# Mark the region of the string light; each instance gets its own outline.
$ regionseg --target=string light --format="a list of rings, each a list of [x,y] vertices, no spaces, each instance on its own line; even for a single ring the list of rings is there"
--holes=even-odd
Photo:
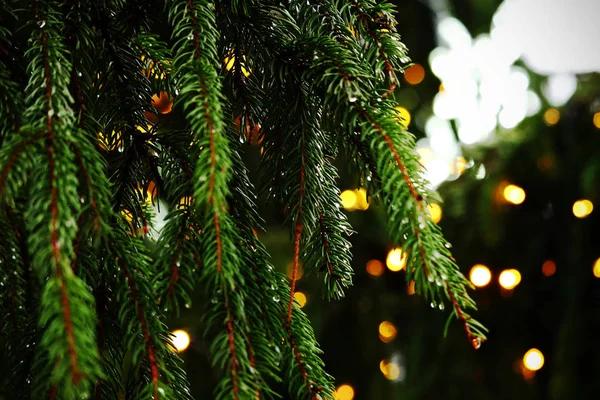
[[[397,330],[393,323],[392,323],[388,321],[384,321],[380,323],[379,328],[379,337],[382,342],[387,343],[391,341],[395,338],[397,334]]]
[[[387,256],[386,260],[386,264],[389,270],[395,272],[399,271],[405,268],[407,259],[407,255],[399,248],[395,248],[390,250]]]
[[[521,279],[521,275],[519,271],[515,269],[509,269],[501,272],[499,276],[499,284],[505,289],[509,290],[513,289],[520,283]]]
[[[442,217],[442,209],[440,205],[436,203],[432,203],[428,205],[428,209],[432,220],[435,223],[439,223]]]
[[[523,358],[523,363],[526,368],[532,371],[536,371],[542,368],[544,364],[544,357],[541,351],[535,348],[532,348],[526,352]]]
[[[572,209],[574,215],[578,218],[584,218],[588,216],[593,210],[593,203],[590,201],[586,199],[582,199],[575,202]]]
[[[504,188],[503,193],[505,199],[509,202],[516,205],[523,203],[526,197],[525,191],[521,187],[511,184],[509,184]]]
[[[555,262],[551,260],[548,260],[543,263],[542,268],[542,272],[544,276],[548,277],[553,275],[556,271],[556,266]]]
[[[594,262],[593,269],[593,273],[596,278],[600,278],[600,258],[599,258]]]
[[[400,122],[406,127],[410,126],[411,119],[411,115],[409,111],[405,108],[400,106],[397,106],[393,108],[397,111],[398,115],[398,119],[397,117],[398,122]]]
[[[384,271],[384,266],[382,262],[378,260],[373,259],[373,260],[368,261],[366,265],[366,269],[368,274],[375,277],[378,277],[382,275]]]
[[[415,64],[404,71],[404,75],[405,79],[408,83],[412,85],[416,85],[422,82],[425,76],[425,71],[423,67],[419,64]]]
[[[344,384],[339,386],[336,390],[334,394],[334,399],[337,400],[353,400],[354,398],[355,393],[354,388],[350,385],[348,384]]]
[[[348,211],[353,211],[356,209],[357,201],[357,197],[355,191],[351,190],[346,190],[341,193],[341,200],[343,208],[347,210]]]
[[[172,341],[175,351],[180,353],[185,351],[189,346],[191,341],[190,336],[188,332],[180,329],[181,330],[176,330],[172,332],[173,337]]]
[[[560,112],[556,109],[552,108],[547,110],[546,110],[544,114],[544,120],[547,125],[551,126],[555,125],[559,122],[560,118]]]
[[[305,294],[301,292],[295,292],[294,294],[294,298],[298,304],[299,307],[302,308],[304,307],[307,301],[307,298]]]
[[[491,273],[488,267],[484,265],[480,264],[476,264],[471,268],[470,273],[470,279],[473,284],[478,287],[483,287],[489,284],[491,280]]]
[[[600,129],[600,112],[596,112],[593,117],[593,122],[596,128]]]

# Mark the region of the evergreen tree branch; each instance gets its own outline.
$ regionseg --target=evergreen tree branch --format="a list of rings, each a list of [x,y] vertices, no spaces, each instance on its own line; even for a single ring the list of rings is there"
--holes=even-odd
[[[189,394],[186,390],[181,391],[181,385],[187,386],[185,375],[180,369],[176,362],[170,361],[172,344],[163,323],[155,301],[149,279],[150,270],[149,259],[145,253],[139,240],[126,234],[122,227],[113,227],[114,236],[109,239],[110,251],[115,260],[115,264],[119,267],[119,291],[117,295],[120,302],[119,319],[123,330],[128,332],[129,336],[126,340],[126,349],[132,353],[132,365],[133,371],[143,371],[144,379],[141,388],[135,383],[130,387],[131,395],[135,398],[151,398],[155,400],[176,398],[181,399],[190,399]],[[137,361],[143,356],[144,367]],[[174,382],[174,376],[178,376],[178,383]],[[140,376],[139,372],[133,376]]]
[[[215,26],[214,5],[205,1],[195,2],[189,0],[171,2],[169,18],[174,27],[173,36],[176,40],[174,51],[173,74],[180,88],[178,100],[182,105],[194,136],[192,153],[198,155],[194,176],[194,201],[203,222],[201,248],[203,269],[201,279],[208,289],[210,305],[205,316],[208,327],[226,329],[214,337],[211,347],[213,364],[227,368],[227,375],[216,388],[216,398],[243,398],[254,391],[254,381],[248,370],[249,360],[246,345],[248,328],[245,324],[243,305],[243,281],[240,275],[240,259],[236,249],[237,233],[227,210],[228,181],[230,176],[230,151],[222,120],[222,101],[221,86],[216,73],[216,67],[220,63],[216,51],[218,36]]]

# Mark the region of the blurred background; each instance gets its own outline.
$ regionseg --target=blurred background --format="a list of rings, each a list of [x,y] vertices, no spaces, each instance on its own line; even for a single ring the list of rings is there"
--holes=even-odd
[[[488,341],[474,351],[459,322],[452,321],[444,338],[448,310],[434,309],[415,293],[405,279],[402,249],[394,249],[386,233],[384,210],[369,198],[341,159],[339,163],[343,205],[356,232],[352,237],[355,283],[342,300],[329,303],[321,299],[321,278],[306,275],[298,277],[296,296],[313,323],[329,372],[336,377],[337,399],[591,399],[600,396],[600,347],[595,344],[600,332],[600,212],[593,209],[600,206],[600,23],[600,1],[586,0],[396,0],[398,27],[414,64],[406,70],[396,94],[409,130],[418,137],[418,150],[431,182],[444,201],[429,208],[451,243],[459,267],[477,288],[471,292],[479,307],[476,317],[489,328]],[[211,384],[206,345],[201,338],[202,326],[194,309],[170,321],[189,372],[195,398],[211,396]],[[268,229],[259,235],[271,253],[274,265],[285,273],[290,267],[293,252],[288,229],[283,227],[281,215],[263,203],[260,208]],[[257,165],[259,146],[246,146],[249,165]]]

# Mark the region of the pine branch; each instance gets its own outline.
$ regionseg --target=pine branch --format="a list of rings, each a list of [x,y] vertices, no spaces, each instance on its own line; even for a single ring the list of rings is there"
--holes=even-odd
[[[127,235],[122,227],[112,227],[116,235],[110,239],[110,250],[118,268],[118,284],[119,318],[122,330],[129,333],[125,339],[126,348],[132,355],[132,367],[135,377],[144,376],[141,387],[134,383],[129,394],[135,398],[151,398],[155,400],[176,398],[189,399],[189,394],[185,390],[180,394],[182,385],[187,387],[185,375],[177,364],[170,361],[172,345],[165,326],[161,319],[157,304],[153,299],[153,290],[150,284],[149,276],[151,272],[148,257],[145,253],[143,244],[137,239]],[[178,377],[177,383],[171,381],[174,376]]]
[[[448,298],[452,295],[454,308],[462,311],[455,313],[464,325],[470,341],[475,344],[484,339],[484,328],[476,321],[468,317],[465,310],[476,306],[465,291],[471,285],[458,270],[437,227],[426,212],[426,199],[435,195],[427,186],[421,175],[421,167],[416,157],[412,135],[405,133],[399,123],[397,114],[393,109],[393,103],[387,104],[380,99],[373,98],[374,79],[368,72],[367,65],[357,58],[353,50],[343,47],[333,39],[306,34],[293,43],[298,60],[306,60],[306,51],[314,55],[312,65],[304,73],[313,87],[320,89],[323,94],[324,107],[333,116],[331,126],[348,127],[343,135],[354,134],[355,125],[362,131],[361,141],[369,145],[382,181],[380,194],[388,211],[392,237],[396,243],[403,244],[409,255],[407,280],[415,278],[417,291],[423,293],[435,303],[442,302],[440,294]],[[306,31],[311,32],[310,24],[316,24],[316,20],[309,14],[303,17]],[[453,283],[446,292],[439,290],[439,286],[429,284],[436,281]],[[403,45],[396,45],[394,54],[397,59],[405,58]],[[402,190],[397,192],[394,188],[397,184]],[[406,204],[401,210],[396,204]],[[331,93],[328,88],[339,88]]]
[[[37,234],[29,236],[29,247],[32,254],[33,268],[41,282],[45,281],[41,302],[39,325],[44,332],[37,350],[54,363],[49,382],[59,388],[64,398],[72,398],[90,391],[92,383],[101,373],[97,362],[98,358],[93,331],[95,320],[93,309],[93,297],[81,280],[72,274],[71,267],[74,215],[79,213],[79,203],[76,189],[77,178],[69,149],[70,133],[74,126],[75,120],[70,104],[72,100],[68,94],[70,65],[59,33],[62,25],[52,5],[39,1],[34,3],[37,27],[33,34],[34,46],[29,67],[32,74],[29,83],[28,107],[25,116],[29,123],[23,130],[35,138],[43,135],[45,140],[44,152],[39,155],[47,164],[47,170],[41,169],[34,172],[36,179],[32,184],[30,206],[25,215],[28,230]],[[41,381],[39,388],[46,384]]]
[[[10,208],[6,207],[6,211],[0,210],[0,285],[3,289],[0,294],[0,309],[4,316],[1,326],[1,333],[4,343],[3,355],[1,363],[6,374],[6,379],[1,390],[5,396],[13,396],[17,398],[29,396],[27,380],[31,379],[29,369],[31,365],[36,331],[32,311],[27,303],[26,294],[26,261],[23,257],[21,221]]]
[[[201,251],[203,268],[201,281],[208,289],[208,297],[211,305],[206,312],[205,318],[208,328],[223,328],[212,341],[211,352],[213,365],[227,369],[226,376],[216,388],[216,398],[220,399],[231,396],[235,399],[244,398],[255,391],[255,383],[248,369],[249,359],[246,344],[248,331],[243,310],[244,296],[242,292],[244,284],[240,274],[240,259],[236,250],[237,233],[227,211],[228,183],[231,163],[230,152],[222,121],[220,84],[215,70],[219,62],[216,52],[218,34],[216,30],[213,4],[203,1],[197,3],[188,0],[172,2],[169,17],[174,29],[173,36],[177,40],[174,52],[173,74],[180,87],[178,101],[182,104],[194,136],[193,153],[198,155],[194,176],[194,201],[202,221]]]

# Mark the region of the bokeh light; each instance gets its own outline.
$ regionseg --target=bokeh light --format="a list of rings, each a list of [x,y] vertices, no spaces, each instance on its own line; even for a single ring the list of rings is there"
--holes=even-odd
[[[390,250],[387,256],[386,260],[386,264],[389,270],[395,272],[399,271],[405,268],[407,259],[407,255],[403,252],[401,248],[395,248]]]
[[[411,115],[409,111],[405,108],[400,106],[396,106],[394,109],[397,111],[398,117],[398,121],[402,123],[405,127],[409,127],[411,120]]]
[[[366,189],[362,188],[361,188],[354,191],[356,200],[355,204],[355,208],[359,210],[364,210],[368,209],[369,205],[369,201],[368,201]]]
[[[366,270],[368,274],[374,277],[378,277],[382,275],[384,271],[384,266],[382,262],[378,260],[374,259],[369,261],[368,261],[366,265]]]
[[[428,205],[428,209],[432,220],[435,223],[439,223],[442,217],[442,209],[440,205],[436,203],[432,203]]]
[[[499,276],[499,284],[505,289],[509,290],[513,289],[520,283],[521,279],[521,275],[519,271],[515,269],[508,269],[501,272]]]
[[[517,205],[523,203],[526,197],[525,191],[521,187],[511,184],[509,184],[504,188],[503,193],[505,200],[513,204]]]
[[[600,112],[596,112],[593,117],[593,122],[596,128],[600,129]]]
[[[341,194],[341,200],[343,208],[349,211],[353,211],[356,209],[357,199],[356,193],[352,190],[344,190]]]
[[[532,371],[536,371],[542,368],[544,364],[544,357],[541,351],[535,348],[532,348],[526,352],[523,358],[523,363],[526,368]]]
[[[600,278],[600,258],[599,258],[594,262],[593,269],[593,273],[596,278]]]
[[[354,389],[351,385],[347,384],[344,384],[339,386],[336,390],[334,394],[334,399],[337,400],[353,400],[355,395],[355,393]]]
[[[593,210],[593,203],[590,201],[586,199],[576,201],[573,205],[572,210],[575,217],[580,218],[584,218],[588,216]]]
[[[172,342],[174,347],[176,351],[180,353],[185,351],[189,346],[191,341],[189,333],[184,330],[180,329],[172,332],[173,337],[172,338]]]
[[[307,301],[307,298],[305,294],[301,292],[295,292],[294,294],[294,298],[298,304],[300,308],[303,308],[305,305]]]
[[[382,342],[387,343],[391,341],[395,338],[397,334],[397,330],[393,323],[392,323],[388,321],[384,321],[380,323],[379,328],[379,337]]]
[[[425,76],[425,70],[420,64],[416,64],[405,70],[404,75],[405,79],[408,83],[412,85],[416,85],[422,82]]]
[[[544,114],[544,120],[547,125],[551,126],[555,125],[559,122],[560,118],[560,112],[556,109],[552,108],[547,110],[546,110]]]
[[[556,271],[556,265],[554,261],[550,260],[546,260],[542,265],[542,272],[544,276],[549,277],[553,275]]]
[[[470,280],[475,286],[479,287],[483,287],[489,284],[491,280],[492,276],[490,271],[487,266],[481,264],[477,264],[471,268],[470,273]]]
[[[385,360],[380,361],[380,369],[384,376],[389,380],[395,380],[399,378],[400,376],[401,371],[400,370],[400,366],[396,363]]]
[[[303,277],[304,271],[302,263],[299,263],[296,271],[295,280],[299,280]],[[292,278],[293,270],[293,262],[289,262],[286,267],[286,274],[290,279]]]

